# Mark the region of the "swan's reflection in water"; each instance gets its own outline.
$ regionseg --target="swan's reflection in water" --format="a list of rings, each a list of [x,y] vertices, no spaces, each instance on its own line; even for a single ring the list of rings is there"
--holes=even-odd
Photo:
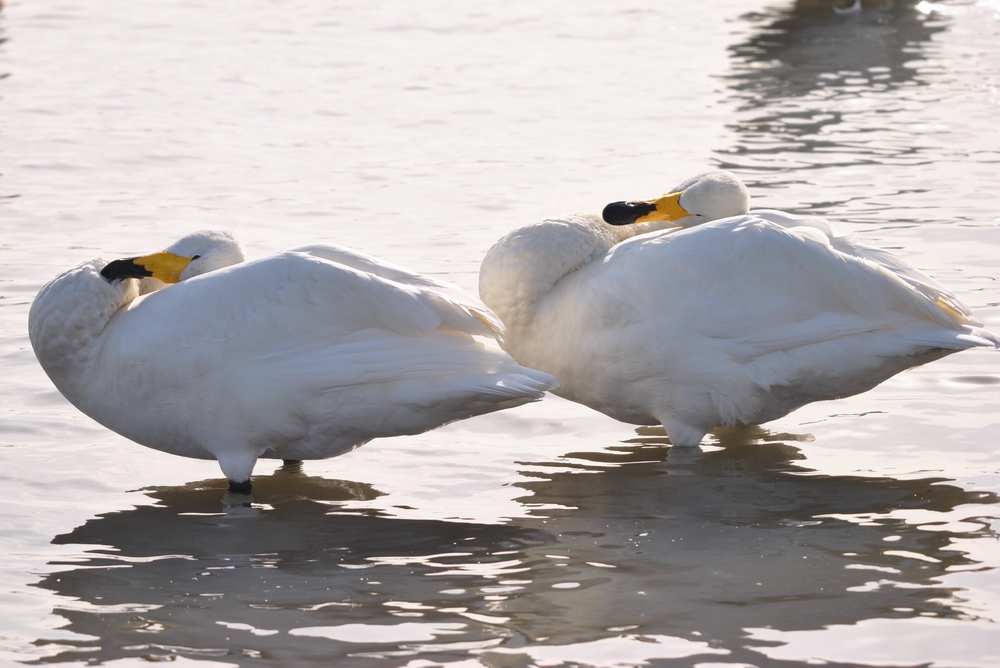
[[[912,110],[921,109],[926,97],[941,95],[920,90],[940,76],[940,67],[926,62],[934,55],[932,37],[948,28],[949,17],[921,10],[927,4],[909,0],[866,1],[861,11],[838,15],[833,8],[852,3],[838,0],[800,0],[741,17],[749,27],[750,36],[730,47],[731,70],[725,78],[738,114],[730,126],[736,135],[733,145],[721,151],[720,166],[745,173],[768,173],[758,187],[771,188],[790,185],[780,181],[793,174],[793,184],[804,179],[803,171],[924,164],[928,161],[927,144],[917,133],[911,136]],[[816,202],[814,196],[792,200],[824,211],[835,204],[841,212],[845,202]],[[863,171],[856,183],[871,184],[870,175]],[[833,179],[825,188],[843,184]],[[857,192],[845,196],[849,201]]]
[[[764,11],[745,15],[742,19],[754,26],[753,35],[730,48],[733,70],[730,80],[733,89],[743,93],[746,104],[760,106],[774,99],[781,100],[802,97],[818,90],[831,90],[846,86],[853,92],[870,92],[912,83],[926,83],[915,63],[934,35],[947,27],[947,17],[919,10],[917,0],[881,0],[866,3],[863,11],[850,15],[837,15],[835,0],[801,0]]]
[[[820,475],[796,463],[802,456],[795,446],[760,433],[734,432],[706,451],[672,451],[648,433],[628,444],[565,456],[562,461],[526,463],[529,479],[520,481],[528,516],[497,525],[396,518],[362,507],[379,493],[364,484],[325,480],[286,470],[255,482],[253,505],[240,505],[214,483],[148,491],[158,504],[97,517],[54,542],[87,546],[88,551],[39,582],[66,601],[56,612],[66,618],[75,641],[53,640],[47,662],[179,655],[252,664],[255,659],[290,664],[404,665],[414,659],[443,662],[476,657],[489,665],[528,665],[549,650],[564,658],[583,646],[594,665],[602,665],[600,647],[613,647],[614,660],[695,657],[708,661],[781,665],[757,652],[746,628],[813,629],[877,618],[961,615],[959,599],[938,581],[946,572],[972,563],[955,541],[978,536],[973,524],[954,529],[929,523],[964,504],[997,503],[995,495],[971,493],[944,481]],[[926,527],[891,516],[901,509],[921,509],[928,517]]]
[[[441,631],[452,641],[493,642],[497,635],[480,590],[493,584],[510,564],[509,550],[522,551],[527,543],[549,540],[544,533],[513,527],[398,519],[351,508],[351,502],[370,500],[379,494],[367,484],[321,479],[285,469],[270,477],[256,477],[253,498],[230,494],[216,481],[148,491],[158,503],[96,518],[53,542],[96,546],[74,568],[48,576],[39,584],[67,598],[67,606],[56,611],[70,620],[67,629],[97,639],[80,643],[81,650],[60,652],[48,660],[110,660],[125,656],[159,659],[175,655],[206,658],[258,657],[299,665],[310,657],[330,659],[359,651],[368,643],[339,643],[311,633],[310,629],[360,625],[393,643],[395,631],[385,626],[409,622],[402,640],[412,642],[412,634],[430,641]],[[387,646],[376,641],[368,649]]]
[[[746,431],[721,436],[722,449],[707,451],[670,451],[650,438],[642,445],[574,455],[591,474],[561,472],[524,486],[532,492],[531,502],[564,505],[566,510],[548,512],[547,526],[558,531],[558,546],[528,547],[529,554],[561,555],[562,561],[548,560],[549,571],[534,566],[532,586],[500,607],[516,621],[533,612],[530,634],[557,637],[566,642],[585,641],[594,628],[627,628],[634,634],[663,634],[701,640],[730,651],[728,660],[759,665],[761,659],[744,633],[747,627],[769,627],[785,631],[818,628],[876,618],[958,615],[952,593],[937,583],[949,569],[967,567],[971,560],[953,546],[958,532],[931,530],[890,516],[893,511],[918,508],[932,517],[968,503],[997,503],[996,495],[971,493],[943,481],[820,475],[794,463],[803,456],[796,447],[782,442],[748,443]],[[558,582],[580,582],[579,588],[569,590],[552,588]]]

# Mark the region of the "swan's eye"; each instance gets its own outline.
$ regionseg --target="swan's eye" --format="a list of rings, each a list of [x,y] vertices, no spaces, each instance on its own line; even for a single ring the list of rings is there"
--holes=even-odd
[[[195,254],[197,255],[192,256],[191,261],[196,260],[200,258],[201,257],[199,254]]]

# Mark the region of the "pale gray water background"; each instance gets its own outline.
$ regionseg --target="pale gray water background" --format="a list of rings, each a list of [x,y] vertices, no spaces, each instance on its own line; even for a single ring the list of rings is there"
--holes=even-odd
[[[82,416],[55,392],[30,353],[25,327],[28,304],[44,281],[81,260],[157,250],[184,232],[208,226],[235,228],[253,256],[312,241],[340,242],[475,289],[479,259],[505,230],[545,216],[658,194],[691,174],[717,165],[733,169],[748,182],[758,205],[826,215],[866,240],[896,250],[955,290],[993,330],[1000,330],[1000,1],[897,3],[846,16],[792,11],[792,2],[721,0],[692,3],[643,1],[383,2],[243,0],[16,0],[1,11],[0,92],[0,354],[4,366],[0,430],[0,662],[130,666],[174,658],[175,665],[368,666],[974,666],[1000,665],[1000,352],[970,351],[907,373],[862,396],[808,407],[759,430],[718,434],[698,452],[672,451],[656,430],[639,430],[556,398],[419,436],[374,442],[349,455],[287,471],[259,463],[252,506],[229,505],[216,464],[172,457],[130,443]]]

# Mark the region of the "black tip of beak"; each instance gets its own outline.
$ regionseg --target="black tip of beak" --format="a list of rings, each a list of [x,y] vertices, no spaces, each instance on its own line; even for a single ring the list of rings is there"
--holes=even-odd
[[[132,259],[119,259],[108,263],[100,272],[101,276],[110,282],[127,278],[139,278],[152,276],[152,272],[141,266],[134,263]]]
[[[636,223],[637,219],[656,210],[655,204],[645,202],[629,202],[622,201],[609,204],[603,210],[602,215],[605,222],[612,225],[624,225]]]

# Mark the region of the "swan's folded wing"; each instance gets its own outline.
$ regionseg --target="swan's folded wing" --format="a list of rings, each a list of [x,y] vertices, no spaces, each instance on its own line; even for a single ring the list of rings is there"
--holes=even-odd
[[[892,273],[941,309],[952,313],[956,320],[971,325],[980,325],[969,309],[950,291],[935,280],[893,253],[856,241],[851,235],[838,232],[825,219],[812,216],[799,216],[775,210],[761,209],[751,213],[799,234],[810,229],[820,231],[827,239],[831,247],[842,253],[865,260],[879,266]]]
[[[835,247],[839,250],[879,265],[892,273],[941,309],[950,313],[957,321],[972,325],[980,325],[979,321],[975,319],[971,312],[954,294],[939,283],[894,254],[875,247],[850,242],[848,238],[841,238]]]
[[[630,258],[620,257],[621,272],[628,272],[627,264],[634,264],[634,274],[662,279],[656,302],[644,305],[645,312],[658,311],[666,318],[685,321],[688,331],[742,348],[747,355],[759,355],[870,332],[884,331],[905,326],[935,346],[953,342],[957,348],[986,343],[959,343],[960,336],[972,334],[967,320],[957,310],[943,305],[887,267],[867,258],[839,251],[815,227],[805,231],[785,228],[751,214],[651,239],[643,243],[651,252],[641,251]]]
[[[359,403],[406,401],[415,406],[441,401],[455,401],[453,420],[476,412],[462,413],[461,397],[494,396],[495,402],[535,400],[555,383],[551,377],[520,367],[491,340],[476,338],[483,323],[434,291],[405,285],[304,253],[288,252],[198,276],[147,296],[121,314],[105,347],[114,354],[110,376],[140,375],[158,388],[185,387],[194,379],[217,386],[220,393],[240,393],[242,406],[257,406],[263,415],[276,413],[265,404],[278,401],[292,414],[296,403],[310,401],[317,407],[328,405],[320,396],[333,391],[328,406],[341,406],[345,400]],[[449,325],[458,320],[471,325],[463,330]],[[184,392],[166,393],[181,400]]]
[[[309,395],[359,388],[374,399],[387,392],[397,393],[391,401],[423,405],[429,405],[453,393],[486,394],[504,398],[537,399],[555,384],[547,374],[522,367],[497,346],[450,331],[439,330],[415,339],[380,330],[368,330],[344,337],[328,344],[292,349],[261,356],[255,363],[244,368],[252,374],[261,373],[272,383],[283,384],[291,390],[297,388]],[[390,397],[381,396],[387,403]]]

